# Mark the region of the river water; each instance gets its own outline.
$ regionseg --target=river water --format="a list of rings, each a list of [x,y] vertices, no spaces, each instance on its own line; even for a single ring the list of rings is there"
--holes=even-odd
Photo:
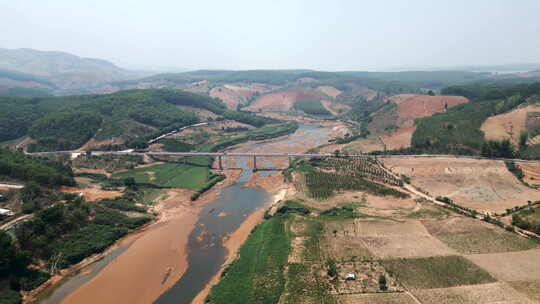
[[[248,164],[248,160],[244,158],[235,159],[237,167],[242,169],[241,176],[231,185],[220,190],[219,198],[205,205],[199,214],[195,229],[190,233],[188,241],[188,268],[182,277],[168,290],[157,299],[156,303],[164,304],[173,303],[177,304],[190,303],[220,269],[225,261],[227,252],[223,245],[222,241],[225,236],[237,230],[247,217],[266,203],[269,199],[269,194],[263,189],[256,187],[244,187],[253,173]],[[303,152],[326,142],[332,135],[331,128],[306,125],[300,125],[298,130],[286,138],[277,141],[257,143],[233,150],[235,152]],[[39,303],[59,303],[71,293],[93,278],[112,261],[126,251],[130,244],[117,248],[103,259],[89,266],[91,274],[81,273],[66,279],[58,287],[44,292]],[[276,165],[267,160],[263,160],[260,165],[267,166]],[[99,303],[99,299],[95,299],[95,303]],[[273,173],[266,171],[262,174]]]

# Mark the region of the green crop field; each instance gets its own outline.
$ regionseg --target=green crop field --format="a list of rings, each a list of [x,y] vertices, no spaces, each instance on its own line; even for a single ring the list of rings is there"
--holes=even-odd
[[[290,237],[285,227],[284,218],[280,217],[274,217],[259,224],[248,239],[240,249],[240,258],[233,263],[226,271],[224,276],[218,284],[213,287],[207,299],[216,304],[255,303],[277,303],[284,289],[285,281],[283,272],[289,252]]]
[[[207,183],[209,175],[209,167],[195,166],[187,164],[173,163],[167,163],[144,168],[139,168],[113,174],[113,178],[117,178],[122,179],[131,177],[134,178],[137,183],[149,183],[164,187],[175,187],[186,188],[194,190],[198,189]]]

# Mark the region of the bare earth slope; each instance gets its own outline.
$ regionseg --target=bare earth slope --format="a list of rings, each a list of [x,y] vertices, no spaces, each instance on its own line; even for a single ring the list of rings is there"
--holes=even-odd
[[[527,118],[530,113],[540,112],[540,105],[529,105],[529,106],[517,109],[510,112],[490,117],[482,124],[481,129],[484,133],[487,139],[501,140],[508,137],[515,146],[518,143],[520,132],[526,129]]]
[[[389,135],[381,136],[381,139],[388,149],[396,149],[410,146],[412,135],[415,130],[414,123],[415,119],[430,116],[436,113],[444,112],[446,108],[450,108],[462,103],[468,102],[467,98],[459,96],[436,96],[413,94],[402,94],[389,97],[388,99],[398,105],[398,121],[396,122],[397,130]]]
[[[460,205],[470,208],[491,212],[502,213],[505,209],[524,204],[529,200],[534,201],[540,199],[540,191],[526,187],[508,171],[503,161],[467,159],[444,158],[404,158],[384,159],[385,165],[393,171],[410,177],[412,184],[419,187],[428,192],[433,196],[445,196],[450,198]]]
[[[307,99],[316,98],[317,94],[306,91],[300,90],[289,90],[269,94],[263,96],[257,100],[249,106],[245,108],[246,110],[257,111],[261,110],[266,111],[286,111],[290,110],[296,101]]]

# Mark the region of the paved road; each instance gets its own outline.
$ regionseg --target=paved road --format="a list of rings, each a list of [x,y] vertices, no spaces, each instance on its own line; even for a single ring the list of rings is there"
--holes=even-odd
[[[22,216],[21,216],[14,219],[0,226],[0,230],[2,230],[6,231],[10,229],[15,225],[23,221],[28,220],[33,217],[33,214],[27,214]]]

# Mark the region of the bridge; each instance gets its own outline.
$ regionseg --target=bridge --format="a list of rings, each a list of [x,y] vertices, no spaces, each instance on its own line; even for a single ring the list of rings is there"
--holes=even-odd
[[[509,161],[527,163],[539,162],[539,160],[513,159],[505,158],[493,158],[478,156],[456,155],[418,154],[420,155],[399,155],[383,154],[379,155],[361,154],[346,154],[342,153],[338,154],[322,153],[271,153],[227,152],[164,152],[142,151],[124,150],[126,151],[59,151],[45,152],[25,153],[29,155],[45,156],[50,155],[62,155],[60,154],[70,155],[89,154],[98,156],[105,155],[139,155],[162,156],[208,156],[217,158],[219,169],[223,171],[223,166],[222,157],[248,157],[253,159],[254,169],[257,169],[256,157],[263,157],[288,158],[290,164],[293,158],[329,158],[333,157],[346,158],[363,158],[367,159],[394,158],[445,158],[491,160]]]
[[[162,156],[181,156],[185,157],[190,156],[210,156],[218,159],[218,165],[220,170],[223,170],[223,164],[222,157],[247,157],[253,159],[254,169],[257,169],[257,157],[274,158],[287,158],[290,164],[293,158],[320,158],[339,157],[362,158],[373,158],[375,157],[365,154],[328,154],[306,153],[252,153],[244,152],[246,153],[210,152],[154,152],[150,151],[146,152],[128,151],[56,151],[52,152],[44,152],[26,153],[29,155],[35,155],[42,156],[67,154],[65,155],[80,154],[86,154],[98,156],[105,155],[139,155]]]

